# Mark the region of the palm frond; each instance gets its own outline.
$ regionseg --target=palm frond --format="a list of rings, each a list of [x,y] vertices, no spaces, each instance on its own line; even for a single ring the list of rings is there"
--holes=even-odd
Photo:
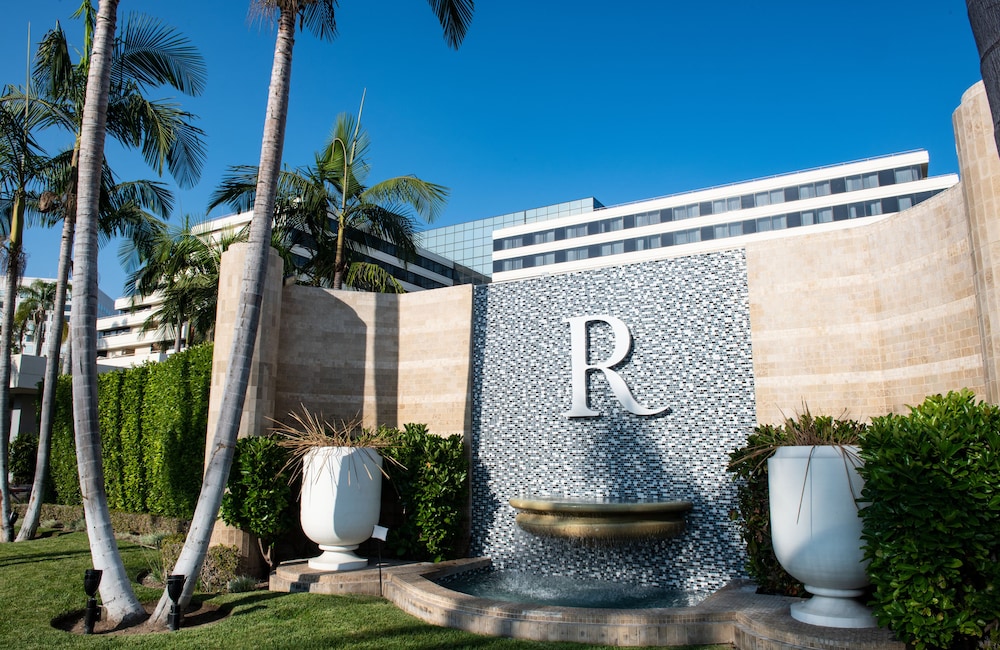
[[[474,0],[427,0],[433,12],[438,19],[442,27],[445,40],[450,47],[458,49],[464,39],[472,20],[474,9]]]
[[[370,262],[354,262],[349,265],[345,278],[346,285],[359,290],[383,293],[394,293],[401,294],[406,292],[398,280],[390,273],[378,265]]]
[[[113,59],[112,79],[133,79],[142,86],[155,86],[168,85],[187,95],[196,96],[204,92],[207,80],[207,68],[203,57],[189,39],[170,26],[163,24],[160,20],[139,14],[129,14],[116,44],[116,55]]]

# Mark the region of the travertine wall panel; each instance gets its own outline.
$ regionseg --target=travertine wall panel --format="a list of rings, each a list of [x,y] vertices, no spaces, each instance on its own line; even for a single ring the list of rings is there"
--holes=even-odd
[[[469,372],[472,286],[462,286],[404,295],[377,294],[293,286],[285,288],[279,352],[281,363],[275,400],[275,417],[281,417],[302,405],[333,420],[361,418],[365,426],[396,425],[414,422],[427,423],[432,432],[443,435],[467,433],[469,425]]]
[[[918,404],[926,395],[966,387],[984,393],[978,314],[962,189],[955,187],[912,209],[863,226],[749,244],[747,250],[758,421],[775,422],[808,406],[812,411],[866,418]]]
[[[973,258],[973,270],[980,316],[978,323],[982,340],[986,381],[986,398],[994,402],[1000,401],[1000,300],[998,296],[998,275],[1000,271],[1000,175],[1000,164],[993,132],[990,110],[982,83],[978,83],[963,94],[962,103],[953,116],[962,185],[964,193]]]
[[[281,315],[281,283],[282,265],[280,257],[272,250],[270,254],[254,355],[238,437],[261,434],[268,425],[274,406],[275,381],[279,375],[277,349]],[[220,275],[207,432],[213,436],[217,425],[236,322],[239,297],[248,244],[234,244],[223,254]]]

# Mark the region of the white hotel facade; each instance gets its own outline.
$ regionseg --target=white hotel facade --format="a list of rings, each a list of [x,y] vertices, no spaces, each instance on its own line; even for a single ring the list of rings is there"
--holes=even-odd
[[[493,231],[492,278],[494,282],[633,263],[743,246],[753,240],[793,236],[801,233],[848,228],[903,211],[958,183],[957,174],[928,177],[928,152],[914,151],[764,178],[611,207],[600,207],[578,214],[506,227]]]

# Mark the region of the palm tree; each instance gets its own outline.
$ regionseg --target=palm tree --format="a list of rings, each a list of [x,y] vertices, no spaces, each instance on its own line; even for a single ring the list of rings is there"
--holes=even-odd
[[[184,607],[189,602],[208,547],[209,539],[216,520],[231,465],[245,397],[259,321],[278,178],[283,148],[296,22],[322,39],[332,38],[336,32],[336,0],[255,0],[251,6],[265,12],[277,13],[278,25],[262,142],[254,210],[251,224],[246,262],[237,308],[239,317],[230,354],[216,431],[210,434],[208,460],[201,491],[189,532],[173,572],[187,575],[180,603]],[[445,38],[450,46],[457,48],[463,39],[472,17],[474,0],[427,0],[443,28]],[[165,622],[169,600],[165,591],[151,617],[158,624]]]
[[[285,275],[297,275],[306,284],[341,289],[343,285],[386,291],[402,292],[402,288],[393,276],[377,264],[353,259],[351,254],[382,240],[393,244],[400,259],[411,260],[416,256],[414,212],[428,222],[433,220],[444,205],[448,189],[412,176],[399,176],[368,186],[367,177],[370,167],[367,157],[370,140],[357,118],[342,113],[337,119],[332,134],[311,167],[279,173],[275,218],[276,237],[287,252],[297,246],[310,249],[307,257],[285,255]],[[248,209],[252,203],[257,173],[256,167],[233,167],[213,196],[210,208],[225,202],[238,210]]]
[[[135,248],[145,250],[164,229],[163,223],[155,215],[166,216],[172,208],[172,197],[162,184],[144,180],[118,183],[105,164],[99,203],[99,243],[105,242],[113,235],[120,234]],[[25,541],[33,538],[37,531],[41,513],[41,504],[48,467],[53,411],[53,392],[47,387],[54,386],[58,375],[61,337],[51,336],[47,339],[45,375],[43,381],[43,402],[40,415],[38,448],[34,480],[23,522],[16,541]],[[49,170],[49,181],[55,187],[65,187],[72,169],[65,165],[53,164]],[[61,247],[59,277],[64,277],[70,254],[61,254],[72,248],[73,229],[64,227]],[[42,194],[48,198],[43,203],[50,214],[60,215],[66,208],[52,193]],[[65,304],[68,284],[56,282],[54,304]],[[64,313],[56,310],[53,315],[53,330],[62,331],[64,327]],[[63,217],[65,222],[73,224],[76,219]],[[59,158],[65,163],[70,157],[65,154]]]
[[[246,240],[246,229],[224,233],[217,237],[202,237],[194,234],[190,220],[187,216],[181,226],[161,232],[147,252],[139,251],[129,239],[124,242],[120,255],[124,264],[132,269],[125,283],[125,294],[134,297],[159,294],[163,300],[144,323],[142,331],[155,330],[168,323],[173,325],[175,334],[174,351],[181,350],[183,330],[187,327],[187,344],[210,339],[215,323],[221,256],[232,243]]]
[[[148,100],[144,93],[163,84],[190,95],[200,94],[205,84],[204,61],[186,39],[152,19],[131,15],[118,39],[112,34],[111,68],[106,113],[106,131],[126,147],[140,149],[146,161],[160,172],[164,167],[184,186],[193,184],[199,175],[204,156],[201,131],[191,124],[192,116],[171,102]],[[62,220],[63,228],[57,277],[56,319],[62,319],[76,227],[81,138],[91,51],[98,21],[90,0],[84,0],[74,16],[83,18],[85,29],[84,53],[78,63],[72,61],[66,36],[59,24],[44,36],[38,48],[33,77],[41,93],[38,97],[10,90],[4,101],[16,107],[26,103],[43,108],[43,125],[62,128],[74,134],[75,147],[64,155],[57,181],[53,181],[54,199],[49,201],[50,225]],[[100,207],[97,216],[115,214],[122,220],[99,223],[100,232],[147,238],[154,229],[139,210],[114,210],[115,197],[123,207],[160,203],[168,208],[167,193],[160,187],[146,182],[123,186],[120,192],[109,194],[108,211]],[[60,338],[54,337],[48,354],[41,410],[40,439],[47,439],[51,425]],[[37,528],[38,513],[29,506],[18,540],[30,539]],[[78,353],[73,336],[68,343]],[[45,450],[39,445],[39,462]],[[116,7],[108,10],[117,18]]]
[[[14,540],[8,480],[8,447],[10,424],[10,391],[12,333],[17,290],[24,264],[22,245],[23,229],[31,187],[43,169],[43,161],[36,144],[30,135],[33,124],[33,115],[28,106],[16,110],[12,107],[0,105],[0,205],[6,218],[3,222],[6,237],[0,252],[0,264],[5,274],[5,291],[3,305],[0,315],[0,543]]]
[[[76,447],[81,490],[94,568],[104,572],[99,591],[110,622],[114,624],[140,619],[145,613],[132,588],[115,541],[105,493],[97,408],[96,328],[98,236],[98,217],[103,158],[118,0],[102,0],[96,20],[92,53],[88,74],[79,143],[79,162],[73,284],[77,299],[73,301],[71,324],[74,351],[73,368],[73,404]]]
[[[1000,79],[1000,3],[995,0],[967,0],[967,10],[972,30],[981,59],[981,73],[994,124],[994,138],[1000,151]]]
[[[45,327],[54,306],[56,283],[38,279],[29,286],[21,286],[18,291],[21,300],[17,307],[14,319],[18,328],[23,334],[29,323],[33,325],[34,355],[41,356],[42,341],[46,334]]]

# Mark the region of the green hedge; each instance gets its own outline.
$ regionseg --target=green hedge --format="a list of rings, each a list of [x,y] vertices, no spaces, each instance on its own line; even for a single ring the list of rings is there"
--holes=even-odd
[[[98,381],[98,412],[108,505],[112,509],[185,518],[191,517],[200,490],[207,425],[208,398],[211,379],[212,346],[208,343],[174,355],[162,362],[99,375]],[[62,376],[57,387],[51,465],[57,503],[73,505],[81,503],[74,444],[71,377]]]
[[[871,503],[862,512],[869,574],[874,587],[873,610],[880,624],[889,626],[901,640],[917,650],[934,648],[977,649],[982,638],[995,633],[1000,615],[1000,408],[976,401],[972,392],[967,391],[931,396],[907,415],[890,415],[873,419],[861,451],[865,466],[859,470],[867,482],[861,497]]]
[[[407,424],[402,431],[395,432],[397,443],[381,452],[399,463],[385,463],[389,478],[389,489],[397,493],[404,515],[400,527],[391,530],[387,543],[389,552],[406,559],[439,561],[461,556],[466,507],[468,499],[469,463],[460,435],[443,437],[430,434],[424,424]]]

